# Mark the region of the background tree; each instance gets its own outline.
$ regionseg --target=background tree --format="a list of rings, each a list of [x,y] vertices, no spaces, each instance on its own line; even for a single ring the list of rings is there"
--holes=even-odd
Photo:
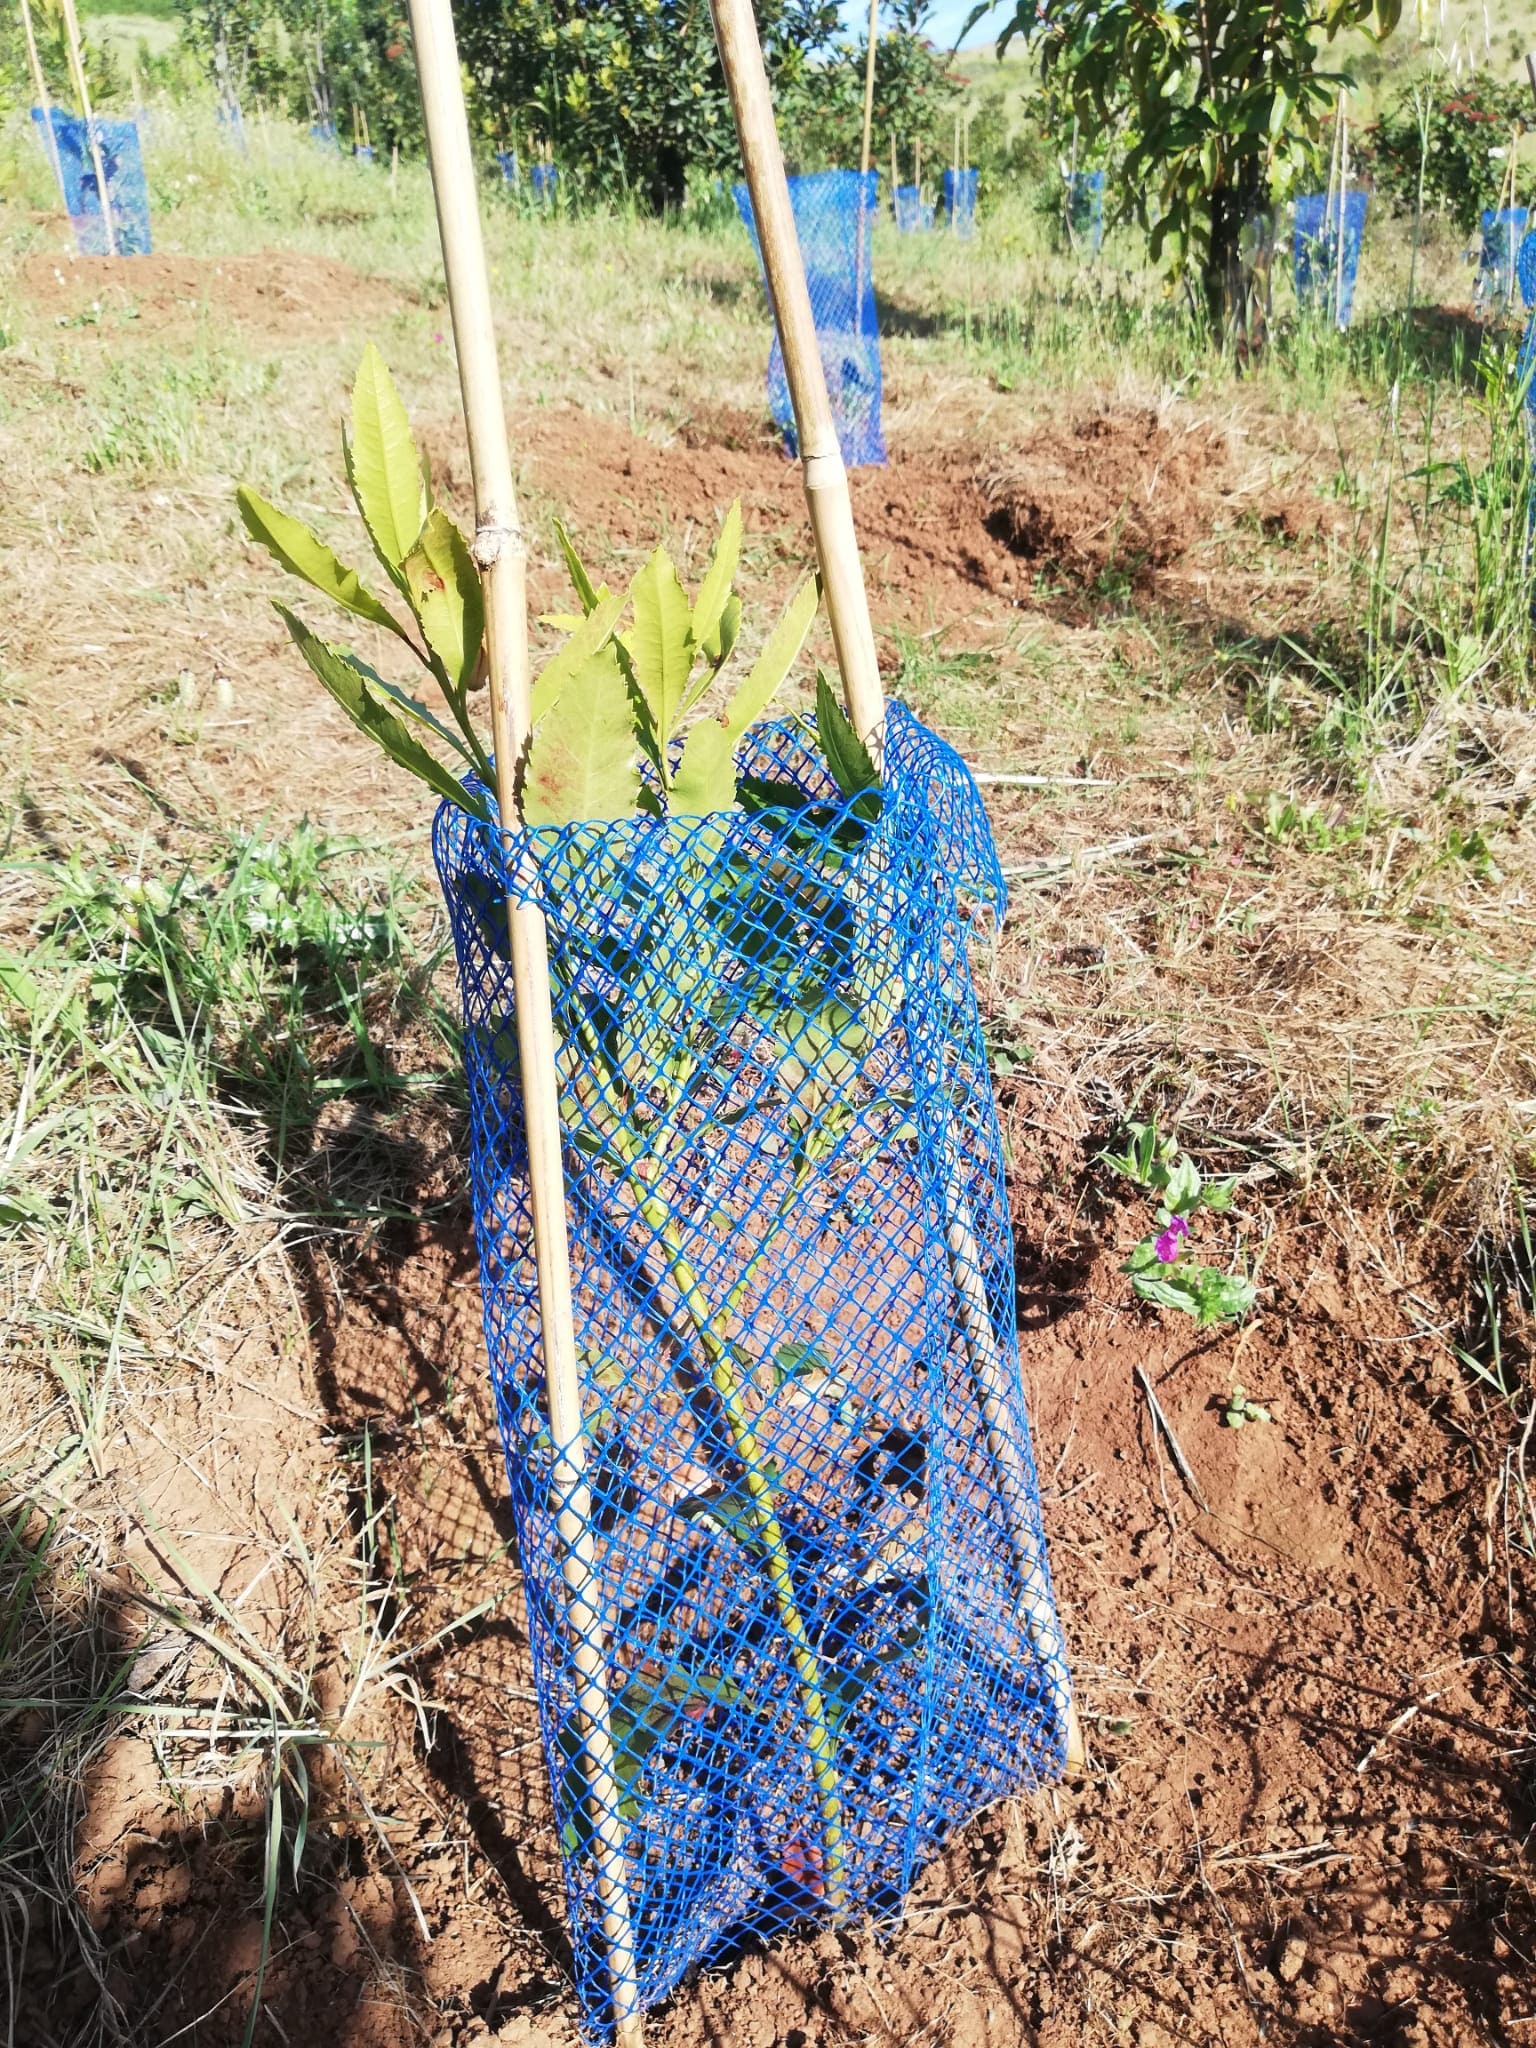
[[[1525,127],[1533,111],[1527,83],[1505,82],[1477,74],[1464,83],[1423,77],[1404,86],[1389,104],[1376,125],[1361,137],[1361,160],[1378,186],[1400,209],[1411,210],[1417,202],[1422,167],[1424,203],[1445,212],[1463,232],[1476,228],[1482,208],[1496,205],[1505,178],[1512,131]]]
[[[1401,0],[1057,0],[1038,14],[1036,0],[1019,0],[998,41],[1000,56],[1016,34],[1032,42],[1046,87],[1085,133],[1122,130],[1126,144],[1118,213],[1138,219],[1150,232],[1152,256],[1198,278],[1213,325],[1222,336],[1251,332],[1254,267],[1243,245],[1254,224],[1313,167],[1323,127],[1348,74],[1322,67],[1323,52],[1341,31],[1357,26],[1383,37],[1397,24]],[[972,12],[970,26],[990,11],[990,2]]]

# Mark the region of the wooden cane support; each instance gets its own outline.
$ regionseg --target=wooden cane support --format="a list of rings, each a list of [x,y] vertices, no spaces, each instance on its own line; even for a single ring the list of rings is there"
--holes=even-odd
[[[117,255],[117,241],[96,119],[92,111],[84,66],[79,25],[74,0],[61,0],[72,79],[86,129],[102,212],[105,253],[110,256]]]
[[[862,737],[877,744],[885,706],[846,473],[839,449],[751,0],[711,0],[716,36],[733,106],[770,297],[798,428],[804,485],[828,614],[850,718]],[[1024,1620],[1047,1672],[1065,1679],[1067,1670],[1060,1631],[1047,1602],[1031,1589],[1044,1583],[1044,1560],[1027,1509],[1027,1464],[1013,1431],[1002,1361],[985,1296],[981,1257],[957,1162],[949,1162],[945,1176],[946,1232],[961,1318],[1022,1586]],[[1065,1709],[1067,1767],[1080,1768],[1085,1754],[1069,1684],[1057,1704]]]
[[[19,0],[30,75],[38,107],[42,117],[47,152],[52,165],[63,205],[68,214],[68,197],[53,122],[53,108],[35,38],[29,0]]]
[[[545,1381],[555,1457],[553,1488],[577,1687],[576,1706],[588,1764],[587,1784],[618,2048],[642,2048],[643,2022],[638,2002],[620,1797],[614,1767],[608,1675],[598,1586],[573,1309],[546,930],[540,906],[508,896],[506,911],[512,957]],[[532,730],[525,554],[513,481],[474,168],[450,0],[410,0],[410,14],[473,476],[476,516],[474,555],[483,579],[489,664],[489,695],[500,817],[509,835],[515,820],[514,775]]]

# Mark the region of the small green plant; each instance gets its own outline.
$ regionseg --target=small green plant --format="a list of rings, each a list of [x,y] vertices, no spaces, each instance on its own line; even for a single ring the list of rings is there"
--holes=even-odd
[[[1272,1418],[1268,1408],[1253,1401],[1240,1384],[1234,1384],[1225,1404],[1223,1420],[1228,1429],[1239,1429],[1249,1423],[1269,1423]]]
[[[1192,1256],[1192,1220],[1202,1209],[1221,1214],[1230,1209],[1233,1181],[1208,1182],[1173,1138],[1160,1135],[1154,1122],[1128,1124],[1124,1151],[1103,1153],[1104,1162],[1157,1200],[1155,1227],[1134,1249],[1124,1267],[1137,1298],[1192,1315],[1200,1327],[1241,1319],[1252,1309],[1258,1293],[1251,1280],[1207,1266]]]
[[[736,807],[775,814],[784,857],[738,847],[724,828],[702,828],[675,848],[670,880],[621,962],[604,936],[606,996],[593,1000],[579,921],[550,952],[561,1123],[569,1146],[568,1196],[616,1236],[642,1225],[672,1286],[695,1353],[679,1370],[712,1388],[736,1470],[729,1479],[675,1504],[679,1520],[744,1548],[760,1571],[790,1660],[821,1821],[821,1841],[794,1850],[834,1908],[846,1903],[847,1861],[839,1754],[841,1732],[890,1659],[906,1656],[921,1637],[925,1584],[883,1575],[849,1584],[831,1604],[805,1578],[777,1463],[764,1446],[773,1401],[818,1397],[826,1364],[810,1340],[778,1348],[766,1396],[760,1366],[735,1333],[745,1302],[820,1176],[868,1169],[860,1148],[859,1066],[899,1011],[901,989],[855,966],[854,880],[844,872],[882,813],[882,783],[868,752],[819,674],[814,730],[842,804],[817,804],[798,785],[740,774],[736,752],[795,661],[818,604],[814,579],[803,584],[719,719],[694,716],[739,643],[742,607],[732,588],[742,534],[739,508],[732,507],[697,595],[691,599],[659,547],[621,594],[596,581],[556,527],[580,611],[550,620],[569,635],[532,684],[533,736],[514,779],[523,824],[591,828],[541,840],[536,853],[551,901],[561,902],[607,825],[716,817]],[[379,561],[413,622],[407,626],[305,526],[243,489],[239,501],[248,531],[296,575],[404,644],[445,700],[446,719],[277,606],[309,667],[364,733],[436,794],[489,824],[492,768],[470,712],[481,669],[483,598],[468,542],[434,501],[400,399],[371,346],[354,387],[346,476]],[[793,1168],[787,1193],[723,1299],[711,1299],[688,1250],[690,1207],[667,1193],[666,1175],[682,1169],[694,1107],[735,1123],[743,1051],[773,1089]],[[740,1681],[695,1634],[686,1587],[658,1586],[649,1619],[680,1639],[675,1665],[638,1669],[612,1702],[621,1818],[634,1817],[646,1762],[692,1721],[738,1702]],[[624,1386],[600,1355],[587,1363],[604,1400],[586,1429],[595,1495],[620,1512],[628,1447]],[[898,1503],[920,1478],[924,1445],[875,1416],[854,1477],[869,1469],[867,1492]],[[566,1851],[586,1856],[594,1845],[586,1742],[565,1730]],[[874,1653],[855,1652],[866,1605],[894,1600],[908,1618]],[[455,885],[493,952],[506,947],[500,896]],[[723,1038],[713,992],[748,980],[756,991],[734,1044]],[[486,1025],[498,1066],[515,1058],[515,1030],[509,1016]],[[530,1455],[553,1456],[547,1411]],[[801,933],[814,924],[825,942],[810,960]]]
[[[733,590],[742,532],[739,504],[730,509],[696,599],[690,600],[665,549],[657,547],[623,594],[593,582],[561,526],[555,529],[582,610],[549,619],[569,636],[532,683],[533,738],[515,776],[522,822],[539,827],[646,814],[698,816],[732,808],[740,795],[734,758],[749,727],[763,716],[800,651],[819,602],[814,578],[803,582],[719,719],[693,716],[730,661],[741,631],[742,606]],[[471,714],[471,698],[484,680],[484,610],[480,579],[467,538],[436,502],[401,401],[378,350],[367,346],[352,393],[351,433],[344,440],[345,476],[379,563],[411,617],[408,627],[307,527],[242,485],[236,496],[247,531],[287,569],[351,613],[395,635],[445,699],[448,721],[351,652],[318,638],[284,603],[274,603],[302,656],[348,717],[395,762],[445,799],[487,822],[494,769]]]

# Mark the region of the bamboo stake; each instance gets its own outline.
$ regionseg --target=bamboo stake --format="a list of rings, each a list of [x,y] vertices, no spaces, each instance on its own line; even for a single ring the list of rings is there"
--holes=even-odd
[[[722,64],[730,91],[762,255],[799,433],[804,483],[828,613],[850,717],[863,738],[874,739],[884,718],[884,700],[845,470],[836,437],[751,0],[710,0]],[[1023,1614],[1064,1720],[1067,1766],[1080,1768],[1084,1752],[1059,1627],[1036,1587],[1045,1581],[1044,1561],[1028,1506],[1027,1463],[1013,1430],[1007,1378],[987,1303],[974,1221],[959,1177],[959,1160],[951,1157],[945,1169],[946,1234],[964,1331],[1021,1581]]]
[[[872,121],[876,68],[876,48],[879,0],[870,0],[868,20],[868,44],[864,91],[862,138],[860,168],[862,174],[867,175],[871,166]]]
[[[860,736],[877,744],[885,703],[853,520],[847,475],[836,432],[751,0],[711,0],[716,36],[731,96],[770,301],[778,331],[797,427],[804,490],[822,576],[826,607],[850,716]]]
[[[87,133],[102,211],[105,253],[111,257],[117,255],[117,243],[97,124],[91,108],[83,61],[78,20],[74,0],[61,0],[73,81]]]
[[[588,1784],[617,2048],[641,2048],[644,2021],[639,2009],[619,1791],[615,1775],[607,1666],[602,1629],[575,1336],[545,922],[539,905],[509,897],[506,908],[514,981],[546,1393],[555,1457],[553,1488],[577,1683],[576,1705],[589,1767]],[[532,730],[525,552],[513,482],[486,263],[451,0],[410,0],[410,14],[471,460],[476,506],[475,558],[483,577],[489,660],[489,693],[500,819],[508,835],[515,819],[514,774]]]
[[[68,198],[53,120],[53,108],[35,39],[29,0],[19,0],[29,66],[35,95],[41,113],[47,149],[66,214],[68,210]]]

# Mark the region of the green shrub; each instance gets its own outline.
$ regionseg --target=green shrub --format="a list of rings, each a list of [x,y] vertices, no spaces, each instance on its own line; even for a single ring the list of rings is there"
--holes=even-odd
[[[1424,204],[1445,211],[1464,232],[1476,228],[1482,209],[1496,205],[1505,178],[1512,132],[1522,127],[1530,102],[1528,86],[1477,78],[1452,88],[1425,79],[1403,89],[1362,141],[1362,167],[1372,173],[1376,186],[1400,207],[1411,211],[1417,202],[1422,165]]]

